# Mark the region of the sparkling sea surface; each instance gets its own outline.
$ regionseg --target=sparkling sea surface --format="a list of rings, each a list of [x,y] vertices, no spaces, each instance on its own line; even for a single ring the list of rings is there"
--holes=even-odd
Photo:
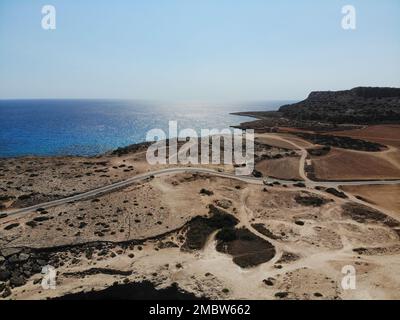
[[[48,156],[57,155],[83,155],[90,156],[95,155],[124,146],[145,141],[147,132],[152,129],[159,128],[168,132],[168,121],[178,121],[178,130],[189,128],[195,129],[198,133],[202,129],[223,129],[246,121],[255,120],[252,118],[230,115],[229,112],[246,111],[261,111],[274,110],[291,101],[265,101],[257,103],[241,104],[192,104],[154,103],[142,101],[114,100],[0,100],[0,157],[8,157],[32,155]]]

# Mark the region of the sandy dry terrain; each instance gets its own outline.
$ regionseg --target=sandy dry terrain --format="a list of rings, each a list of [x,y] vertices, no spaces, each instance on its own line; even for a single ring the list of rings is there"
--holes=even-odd
[[[78,157],[58,157],[46,158],[32,157],[0,159],[0,210],[12,208],[21,208],[40,203],[70,196],[127,179],[141,173],[158,170],[162,168],[173,167],[178,165],[149,165],[146,159],[146,148],[118,156],[109,154],[101,156],[88,158]],[[220,168],[227,172],[233,172],[233,166],[208,164],[203,167],[214,169]]]
[[[282,159],[277,159],[263,160],[256,164],[255,168],[263,174],[263,176],[268,176],[277,178],[281,179],[290,180],[294,179],[301,180],[299,173],[299,157],[287,157]]]
[[[180,173],[155,177],[106,194],[29,213],[0,217],[0,297],[8,299],[41,299],[79,292],[103,289],[118,284],[149,280],[159,288],[169,287],[173,283],[194,295],[217,299],[400,299],[400,231],[398,193],[398,186],[344,187],[345,191],[360,198],[339,198],[325,192],[323,188],[313,189],[290,184],[286,186],[254,184],[203,174]],[[144,152],[138,151],[118,156],[107,155],[97,158],[46,158],[3,159],[0,163],[2,207],[25,207],[33,202],[41,202],[84,191],[163,167],[147,165]],[[334,149],[325,156],[312,158],[317,174],[333,179],[344,178],[399,177],[396,149],[390,148],[382,153],[371,153]],[[299,154],[304,162],[305,152],[282,140],[286,135],[263,135],[256,151],[258,158],[270,157],[256,164],[262,173],[289,179],[299,175]],[[54,266],[58,272],[56,290],[44,290],[41,286],[41,267],[48,264]],[[345,290],[341,287],[342,267],[352,265],[356,270],[357,290]],[[232,173],[233,166],[208,166]],[[291,141],[302,148],[309,145],[298,138]]]
[[[227,179],[187,174],[179,174],[160,178],[94,199],[53,209],[45,213],[38,212],[19,218],[6,218],[1,220],[2,248],[21,246],[47,247],[92,242],[97,244],[89,255],[87,248],[78,247],[56,253],[51,262],[56,264],[59,275],[57,290],[44,291],[36,280],[41,274],[33,274],[24,285],[13,288],[11,298],[41,298],[85,290],[100,289],[118,282],[148,279],[163,288],[174,282],[187,291],[217,299],[226,298],[280,299],[285,298],[318,299],[367,298],[399,298],[400,279],[398,275],[400,247],[399,236],[394,229],[377,220],[357,221],[343,213],[342,207],[347,201],[325,195],[319,191],[290,188],[254,186]],[[268,241],[275,247],[276,253],[272,260],[254,267],[244,269],[235,264],[229,255],[216,251],[215,232],[211,234],[202,250],[181,250],[187,230],[184,225],[196,215],[208,215],[209,204],[218,205],[238,219],[237,228],[245,227],[259,237]],[[359,284],[361,291],[348,292],[341,289],[340,284],[342,267],[348,264],[354,265],[359,273]],[[304,205],[297,200],[310,197],[321,199],[322,204],[315,206]],[[26,221],[34,221],[35,217],[47,217],[33,227],[27,226]],[[3,228],[16,221],[21,224],[7,231]],[[211,191],[210,195],[200,193],[202,188]],[[101,268],[96,274],[91,274],[92,268]],[[362,247],[367,251],[353,251]]]
[[[400,185],[392,185],[394,186],[386,185],[381,185],[371,186],[365,185],[367,186],[343,186],[342,189],[347,192],[360,197],[371,203],[391,211],[396,214],[398,219],[400,219]]]
[[[274,135],[276,136],[266,133],[268,134],[257,134],[256,142],[257,141],[258,141],[264,144],[276,147],[285,149],[294,150],[297,148],[293,146],[293,145],[285,141],[275,138],[280,136],[276,134]]]
[[[333,148],[327,155],[319,157],[312,157],[312,161],[316,177],[323,180],[354,180],[381,179],[398,179],[400,176],[400,164],[396,155],[394,157],[391,149],[381,152],[363,152]]]
[[[337,135],[346,136],[354,138],[362,139],[383,144],[384,145],[388,145],[400,148],[400,125],[376,125],[372,126],[369,126],[365,128],[357,130],[345,131],[336,132],[333,134]]]

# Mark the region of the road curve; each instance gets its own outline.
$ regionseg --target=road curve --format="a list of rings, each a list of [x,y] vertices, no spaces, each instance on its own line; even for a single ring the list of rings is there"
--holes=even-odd
[[[44,209],[71,202],[85,199],[113,191],[150,178],[169,174],[184,173],[201,173],[210,174],[214,176],[233,179],[253,184],[263,185],[265,181],[263,179],[250,176],[238,176],[232,173],[220,172],[210,169],[194,167],[178,167],[176,168],[168,168],[140,174],[128,179],[79,194],[56,200],[24,208],[0,212],[9,215],[31,212],[40,208],[44,208]],[[380,181],[337,181],[333,182],[313,181],[308,180],[304,182],[307,187],[323,186],[321,187],[337,187],[341,185],[365,185],[400,184],[400,180]],[[265,182],[271,183],[278,182],[281,184],[292,184],[296,182],[278,179],[266,178]]]
[[[47,202],[24,208],[1,212],[9,215],[13,214],[30,212],[40,208],[48,208],[67,203],[84,199],[113,191],[150,178],[154,176],[160,176],[168,174],[191,172],[189,173],[203,173],[212,174],[216,176],[231,178],[254,184],[263,184],[262,179],[249,176],[243,177],[232,174],[217,171],[210,169],[200,168],[183,167],[179,168],[169,168],[140,174],[128,179],[102,187],[91,190],[86,192],[60,199]]]
[[[306,149],[305,148],[290,140],[288,140],[281,136],[279,136],[275,134],[268,134],[267,136],[273,139],[282,141],[292,145],[293,146],[301,152],[301,156],[299,162],[299,174],[302,179],[306,182],[313,182],[307,176],[305,172],[305,164],[308,153]]]

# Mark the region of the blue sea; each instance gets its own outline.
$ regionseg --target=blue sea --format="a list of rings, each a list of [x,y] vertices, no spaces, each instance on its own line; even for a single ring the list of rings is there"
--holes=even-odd
[[[178,122],[178,129],[193,128],[198,132],[202,129],[224,129],[242,122],[255,119],[231,115],[228,113],[240,111],[258,111],[275,110],[280,106],[290,101],[269,101],[256,103],[220,104],[166,103],[139,101],[113,100],[0,100],[0,157],[8,157],[32,155],[48,156],[55,155],[79,155],[92,156],[127,145],[145,141],[147,132],[151,129],[158,128],[168,131],[168,120],[174,120]]]

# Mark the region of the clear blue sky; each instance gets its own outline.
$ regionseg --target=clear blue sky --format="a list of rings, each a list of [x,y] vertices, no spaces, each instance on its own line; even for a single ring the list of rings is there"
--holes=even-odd
[[[212,101],[223,100],[299,99],[304,97],[312,90],[345,89],[360,85],[377,86],[400,86],[400,0],[357,0],[337,1],[281,0],[277,1],[259,0],[126,0],[107,1],[97,0],[0,0],[0,98],[131,98],[135,99]],[[46,4],[53,4],[57,10],[57,30],[47,32],[41,28],[41,7]],[[346,31],[341,28],[341,7],[351,3],[357,10],[357,31]]]

